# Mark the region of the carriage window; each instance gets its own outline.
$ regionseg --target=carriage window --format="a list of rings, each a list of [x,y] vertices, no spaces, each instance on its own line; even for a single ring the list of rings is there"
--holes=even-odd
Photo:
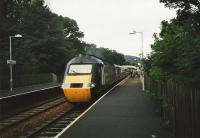
[[[92,65],[90,64],[72,64],[74,65],[70,65],[68,73],[71,74],[86,74],[91,73],[92,69]]]

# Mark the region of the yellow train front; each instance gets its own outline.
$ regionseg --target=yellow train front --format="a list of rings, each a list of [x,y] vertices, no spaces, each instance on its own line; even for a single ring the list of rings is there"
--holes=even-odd
[[[95,57],[86,55],[79,55],[68,62],[66,70],[62,87],[64,92],[64,94],[68,101],[73,102],[87,102],[91,100],[95,95],[96,93],[100,88],[102,74],[101,72],[101,68],[103,65],[103,61]]]

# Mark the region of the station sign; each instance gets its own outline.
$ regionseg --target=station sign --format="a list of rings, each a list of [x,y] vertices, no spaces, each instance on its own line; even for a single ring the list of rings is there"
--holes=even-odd
[[[7,64],[16,64],[16,61],[14,60],[7,60]]]

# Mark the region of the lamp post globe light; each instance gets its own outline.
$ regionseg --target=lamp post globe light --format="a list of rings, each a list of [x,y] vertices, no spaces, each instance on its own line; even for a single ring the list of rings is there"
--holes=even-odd
[[[9,36],[10,48],[10,58],[11,59],[7,60],[7,64],[10,64],[10,91],[13,91],[13,76],[12,65],[17,63],[16,62],[15,60],[12,60],[12,42],[11,42],[13,37],[16,38],[20,38],[23,36],[19,34],[17,34],[13,36]]]
[[[135,30],[130,33],[128,34],[136,34],[137,32]]]

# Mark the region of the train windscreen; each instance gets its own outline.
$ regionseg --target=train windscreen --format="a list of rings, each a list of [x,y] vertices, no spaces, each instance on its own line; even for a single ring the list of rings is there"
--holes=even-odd
[[[73,64],[71,65],[70,65],[69,69],[68,74],[75,74],[73,75],[78,74],[87,74],[91,73],[92,69],[92,64]]]

